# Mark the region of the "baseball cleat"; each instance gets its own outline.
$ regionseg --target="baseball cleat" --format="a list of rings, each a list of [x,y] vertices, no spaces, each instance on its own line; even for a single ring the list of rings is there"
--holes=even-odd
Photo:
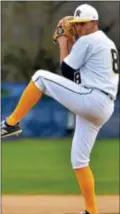
[[[22,129],[20,127],[18,122],[15,126],[11,126],[7,124],[6,120],[4,120],[3,122],[2,120],[1,127],[1,138],[3,138],[11,136],[15,136],[16,135],[17,136],[22,133]]]
[[[85,211],[79,213],[81,214],[90,214],[87,210]]]

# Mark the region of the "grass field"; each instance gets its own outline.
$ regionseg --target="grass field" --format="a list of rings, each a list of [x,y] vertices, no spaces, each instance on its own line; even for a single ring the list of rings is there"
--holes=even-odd
[[[66,138],[62,139],[25,139],[10,141],[3,141],[2,144],[2,193],[7,194],[45,194],[43,193],[52,194],[78,194],[79,190],[77,182],[73,172],[71,168],[70,158],[71,140],[70,138]],[[119,140],[112,139],[110,140],[98,140],[93,150],[91,160],[91,166],[95,175],[96,181],[96,190],[97,194],[119,194]]]

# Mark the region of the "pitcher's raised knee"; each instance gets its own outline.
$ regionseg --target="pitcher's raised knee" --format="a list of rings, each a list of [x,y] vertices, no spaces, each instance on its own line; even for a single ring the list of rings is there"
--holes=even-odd
[[[44,78],[48,78],[48,77],[50,74],[50,72],[45,70],[39,69],[41,70],[37,70],[32,77],[32,80],[39,89],[44,90],[45,90],[45,89],[44,80],[43,82]]]

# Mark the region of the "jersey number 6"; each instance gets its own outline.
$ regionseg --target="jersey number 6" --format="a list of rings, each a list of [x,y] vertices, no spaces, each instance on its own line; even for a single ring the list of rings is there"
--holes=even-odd
[[[117,51],[115,49],[111,49],[112,63],[113,72],[115,73],[119,73],[119,68],[118,55]]]

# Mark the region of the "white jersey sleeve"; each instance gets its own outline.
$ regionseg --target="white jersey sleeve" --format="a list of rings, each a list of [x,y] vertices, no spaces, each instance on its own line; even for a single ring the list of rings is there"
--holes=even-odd
[[[71,67],[76,70],[80,68],[90,56],[90,47],[88,43],[87,44],[84,38],[81,38],[80,40],[79,38],[73,46],[70,53],[64,60],[64,62],[65,62]]]

